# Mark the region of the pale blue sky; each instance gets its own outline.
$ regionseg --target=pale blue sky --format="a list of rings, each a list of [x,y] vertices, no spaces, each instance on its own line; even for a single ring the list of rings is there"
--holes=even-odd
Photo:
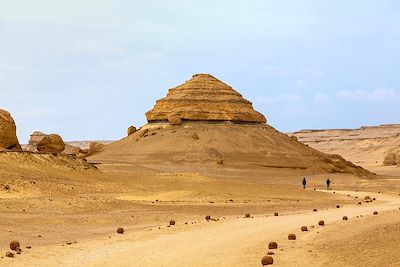
[[[251,101],[256,109],[264,114],[271,125],[282,131],[289,131],[307,128],[340,128],[389,123],[400,123],[400,2],[380,0],[306,1],[297,0],[221,1],[169,1],[57,0],[0,0],[0,108],[10,111],[16,120],[20,142],[26,142],[30,133],[36,130],[61,134],[65,140],[116,139],[123,137],[129,125],[139,126],[146,123],[144,113],[152,107],[156,99],[163,97],[169,88],[182,83],[196,73],[210,73],[231,85]]]

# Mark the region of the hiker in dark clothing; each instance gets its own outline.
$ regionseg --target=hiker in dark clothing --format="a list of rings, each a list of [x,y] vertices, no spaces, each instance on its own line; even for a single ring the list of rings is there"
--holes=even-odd
[[[330,184],[331,182],[329,178],[326,180],[327,190],[330,190]]]
[[[303,185],[303,189],[307,188],[306,187],[306,183],[307,184],[306,178],[303,178],[302,185]]]

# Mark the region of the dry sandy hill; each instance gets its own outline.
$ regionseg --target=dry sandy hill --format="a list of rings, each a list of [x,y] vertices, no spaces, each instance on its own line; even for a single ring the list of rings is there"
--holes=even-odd
[[[382,165],[384,158],[388,153],[393,152],[400,151],[400,124],[385,125],[362,127],[358,129],[340,129],[318,130],[302,130],[291,134],[298,138],[298,140],[322,152],[338,154],[346,159],[373,171],[387,173],[387,174],[398,171],[395,167],[383,167]]]
[[[208,74],[197,74],[183,84],[169,90],[166,97],[157,101],[153,109],[145,114],[149,123],[136,132],[121,140],[106,146],[103,151],[89,159],[95,162],[133,162],[159,170],[192,171],[214,175],[224,173],[231,175],[237,175],[240,169],[250,176],[257,172],[262,173],[260,177],[265,177],[267,173],[271,175],[294,175],[324,173],[349,173],[361,176],[370,176],[369,172],[347,161],[336,155],[328,155],[317,151],[277,131],[265,123],[266,119],[263,115],[253,109],[251,102],[245,99],[230,86]]]

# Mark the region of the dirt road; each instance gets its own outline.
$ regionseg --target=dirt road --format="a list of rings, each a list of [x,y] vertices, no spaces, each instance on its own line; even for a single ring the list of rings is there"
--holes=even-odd
[[[335,227],[336,223],[346,214],[351,222],[354,217],[362,215],[368,218],[375,211],[381,212],[400,208],[400,200],[398,196],[364,192],[336,191],[336,194],[349,194],[353,197],[358,196],[361,202],[366,195],[377,198],[376,202],[359,205],[351,205],[314,212],[310,210],[292,214],[281,214],[277,217],[270,215],[258,215],[253,218],[233,217],[208,222],[202,221],[195,224],[182,222],[177,222],[177,226],[146,229],[141,231],[127,232],[123,235],[112,233],[108,236],[70,245],[57,245],[33,248],[29,250],[24,250],[23,254],[13,259],[5,258],[0,260],[0,265],[9,266],[260,266],[260,259],[268,250],[268,243],[273,240],[279,243],[279,253],[288,252],[294,247],[297,241],[287,241],[287,235],[294,232],[299,240],[318,231],[324,231],[328,228]],[[287,255],[281,258],[278,252],[274,257],[275,261],[274,266],[287,266],[284,262],[298,263],[300,267],[301,258],[292,259]],[[309,227],[310,232],[301,232],[300,227],[304,225]],[[324,220],[326,224],[325,228],[317,225],[319,220]]]

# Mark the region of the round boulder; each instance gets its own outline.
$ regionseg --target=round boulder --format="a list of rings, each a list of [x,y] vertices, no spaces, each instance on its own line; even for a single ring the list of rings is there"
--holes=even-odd
[[[15,249],[20,248],[20,243],[18,241],[14,240],[15,241],[11,241],[9,247],[10,245],[10,249],[13,250],[17,250]]]
[[[307,226],[303,226],[301,227],[301,231],[305,232],[303,231],[308,231],[308,230]]]
[[[348,220],[348,217],[347,216],[343,216],[342,220],[343,219],[344,220]]]
[[[118,227],[117,230],[118,235],[119,234],[123,234],[124,233],[124,229],[122,227]]]
[[[250,218],[250,214],[248,213],[246,214],[245,215],[246,218]]]
[[[269,249],[277,249],[278,248],[278,244],[275,242],[270,242],[268,246]]]
[[[272,265],[274,261],[272,257],[267,255],[268,256],[264,256],[261,261],[261,262],[263,266],[268,265]]]
[[[51,134],[43,137],[37,146],[37,150],[40,152],[51,153],[61,153],[65,148],[65,144],[63,140],[59,135],[55,134]]]
[[[375,211],[374,210],[373,215],[378,215],[378,213],[379,212]]]
[[[288,240],[296,240],[296,235],[294,234],[289,234],[288,236]]]
[[[174,225],[177,223],[173,220],[170,220],[169,225],[173,226]]]
[[[130,126],[127,130],[127,132],[128,136],[136,132],[137,131],[136,127],[132,126]]]
[[[276,211],[274,214],[274,216],[278,216],[279,215]]]
[[[322,220],[321,220],[317,223],[321,226],[324,226],[325,224],[326,223]]]

